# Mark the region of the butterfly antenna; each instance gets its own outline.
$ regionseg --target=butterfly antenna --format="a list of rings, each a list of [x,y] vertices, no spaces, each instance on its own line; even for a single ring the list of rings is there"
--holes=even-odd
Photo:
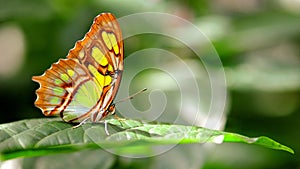
[[[129,100],[133,99],[135,96],[141,93],[146,91],[148,89],[146,88],[143,89],[127,97],[122,99],[115,102],[113,103],[115,104],[123,102]]]

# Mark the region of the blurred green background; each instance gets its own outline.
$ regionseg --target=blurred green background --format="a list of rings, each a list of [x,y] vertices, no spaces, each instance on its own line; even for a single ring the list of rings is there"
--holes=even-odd
[[[81,39],[89,28],[94,17],[101,12],[110,12],[119,17],[139,12],[166,12],[186,19],[194,24],[207,35],[215,47],[224,66],[228,88],[228,115],[225,130],[252,136],[266,135],[296,150],[296,155],[291,155],[285,152],[276,151],[249,145],[233,144],[218,145],[207,154],[202,166],[194,166],[194,168],[300,168],[300,137],[299,133],[300,125],[300,47],[300,2],[296,0],[242,0],[182,1],[154,0],[148,1],[128,0],[124,1],[70,0],[29,0],[25,1],[17,0],[0,0],[0,96],[1,100],[0,123],[4,123],[29,118],[44,117],[40,111],[34,107],[33,103],[36,97],[34,92],[38,88],[37,84],[31,81],[32,76],[41,74],[60,58],[64,58],[77,40]],[[157,40],[149,40],[150,37],[139,37],[139,43],[129,43],[134,40],[125,40],[125,54],[138,49],[157,46]],[[130,160],[120,160],[112,166],[127,168],[147,168],[151,162],[146,159]],[[171,50],[180,52],[180,47]]]

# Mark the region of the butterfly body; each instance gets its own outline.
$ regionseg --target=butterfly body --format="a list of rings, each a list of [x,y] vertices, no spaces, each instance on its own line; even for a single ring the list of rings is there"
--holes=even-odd
[[[41,76],[34,76],[32,79],[40,84],[40,88],[36,91],[37,97],[35,104],[47,116],[60,116],[64,121],[72,123],[79,123],[88,120],[92,122],[97,122],[102,120],[110,114],[114,114],[116,106],[112,103],[117,93],[121,80],[123,69],[123,41],[120,27],[115,17],[109,13],[102,13],[96,17],[90,29],[83,39],[76,42],[75,47],[69,51],[66,59],[61,59],[55,63]]]

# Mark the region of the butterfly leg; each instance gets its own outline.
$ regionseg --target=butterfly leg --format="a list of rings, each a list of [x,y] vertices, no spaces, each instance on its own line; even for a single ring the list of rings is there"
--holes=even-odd
[[[86,121],[90,118],[87,118],[85,119],[79,123],[79,124],[72,127],[73,129],[77,128],[86,123]]]
[[[107,122],[108,121],[104,120],[104,124],[105,130],[106,135],[110,135],[108,131],[108,126],[107,128],[108,124],[107,126]]]

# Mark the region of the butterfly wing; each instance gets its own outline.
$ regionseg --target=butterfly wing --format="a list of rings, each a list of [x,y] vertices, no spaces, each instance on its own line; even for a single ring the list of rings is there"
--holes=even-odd
[[[75,47],[68,52],[67,59],[62,59],[56,63],[41,76],[34,76],[33,80],[40,83],[40,87],[36,92],[38,96],[35,105],[41,109],[45,115],[60,115],[64,121],[71,122],[80,122],[91,116],[91,121],[99,121],[109,114],[108,110],[116,94],[120,84],[123,68],[123,44],[121,30],[115,17],[109,13],[103,13],[96,17],[89,31],[82,40],[76,42]]]

